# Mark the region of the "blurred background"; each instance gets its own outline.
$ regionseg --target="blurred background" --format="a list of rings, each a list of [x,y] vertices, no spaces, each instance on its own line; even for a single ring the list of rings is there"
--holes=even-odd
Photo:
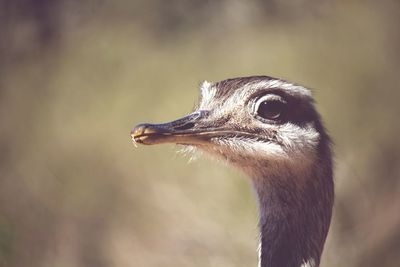
[[[121,1],[0,0],[0,266],[14,267],[125,266],[197,266],[201,267],[256,266],[258,239],[256,203],[247,177],[227,167],[204,158],[189,162],[189,157],[179,154],[173,145],[134,148],[129,135],[131,127],[140,122],[162,122],[189,113],[197,100],[199,82],[205,79],[215,81],[231,77],[263,74],[287,79],[313,88],[318,107],[335,142],[336,166],[336,199],[332,226],[323,256],[322,266],[400,266],[400,103],[400,1],[271,0],[177,1]]]

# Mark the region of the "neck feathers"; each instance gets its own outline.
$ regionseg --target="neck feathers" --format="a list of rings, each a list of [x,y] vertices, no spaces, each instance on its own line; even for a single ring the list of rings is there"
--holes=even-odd
[[[282,175],[263,175],[254,179],[254,185],[259,199],[261,240],[260,249],[260,267],[269,267],[273,266],[286,267],[318,267],[323,247],[329,228],[331,217],[333,201],[333,184],[330,157],[324,157],[329,158],[328,162],[316,162],[308,172],[287,171]]]

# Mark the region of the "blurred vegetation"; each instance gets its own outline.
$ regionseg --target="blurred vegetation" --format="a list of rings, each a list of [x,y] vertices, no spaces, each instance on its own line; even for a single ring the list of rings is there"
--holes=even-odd
[[[323,266],[400,266],[400,126],[399,122],[400,76],[400,1],[321,1],[311,0],[287,1],[228,0],[220,1],[112,1],[0,0],[0,266],[14,267],[79,266],[257,266],[257,217],[254,199],[247,179],[229,168],[201,158],[187,165],[188,157],[177,154],[174,146],[134,148],[129,137],[130,127],[139,122],[170,120],[191,110],[197,98],[197,84],[203,79],[215,81],[230,77],[263,74],[285,78],[313,88],[319,108],[336,143],[336,201],[333,223],[323,257]]]

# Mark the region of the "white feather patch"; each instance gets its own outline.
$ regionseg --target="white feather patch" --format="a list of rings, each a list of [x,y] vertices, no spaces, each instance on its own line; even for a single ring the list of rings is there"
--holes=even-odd
[[[304,262],[300,267],[315,267],[315,260],[312,258],[310,258],[310,259]]]
[[[261,88],[269,88],[273,89],[278,88],[285,90],[287,93],[291,94],[301,95],[309,97],[311,97],[311,91],[302,86],[293,84],[282,80],[273,79],[273,80],[260,81],[249,85],[254,88],[260,89]]]
[[[199,103],[199,108],[200,110],[204,110],[209,109],[212,105],[213,100],[216,93],[216,89],[211,82],[205,81],[200,85],[201,98],[200,105]]]

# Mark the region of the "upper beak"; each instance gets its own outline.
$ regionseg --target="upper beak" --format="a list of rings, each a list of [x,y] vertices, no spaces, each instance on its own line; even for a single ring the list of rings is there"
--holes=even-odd
[[[198,111],[189,115],[171,122],[160,124],[140,124],[134,127],[131,131],[131,137],[133,142],[148,145],[165,143],[188,144],[199,144],[206,143],[210,136],[210,132],[204,129],[208,128],[206,127],[197,128],[201,124],[203,124],[204,120],[208,115],[208,111]]]

